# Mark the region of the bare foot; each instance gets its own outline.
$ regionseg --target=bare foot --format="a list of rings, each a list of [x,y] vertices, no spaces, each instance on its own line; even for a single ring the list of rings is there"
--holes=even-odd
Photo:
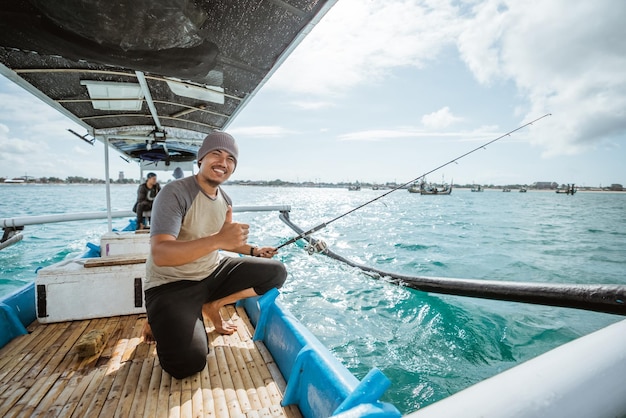
[[[210,320],[214,327],[216,332],[223,335],[230,335],[234,333],[237,329],[236,325],[229,322],[223,320],[220,313],[220,306],[213,303],[208,303],[203,305],[202,311],[203,315]]]
[[[153,334],[150,326],[148,322],[146,321],[143,327],[142,332],[142,338],[144,342],[149,343],[153,343],[155,342]]]

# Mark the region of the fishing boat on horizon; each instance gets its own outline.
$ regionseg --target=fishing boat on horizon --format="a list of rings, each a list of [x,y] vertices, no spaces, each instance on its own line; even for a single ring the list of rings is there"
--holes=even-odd
[[[427,183],[424,178],[419,181],[413,182],[408,188],[409,193],[418,193],[422,195],[450,195],[452,191],[452,184],[443,183],[439,185],[432,183]]]
[[[401,417],[397,407],[383,400],[391,380],[374,366],[360,381],[278,301],[278,290],[224,307],[221,315],[237,323],[237,332],[227,336],[219,334],[207,319],[204,324],[211,347],[205,369],[186,379],[176,379],[161,368],[154,346],[141,340],[141,330],[146,322],[144,294],[145,262],[150,249],[149,235],[129,225],[126,231],[113,231],[113,219],[133,217],[132,211],[112,211],[109,168],[106,164],[106,212],[47,214],[2,219],[3,243],[19,247],[25,226],[85,219],[106,219],[108,231],[82,255],[40,268],[35,280],[0,300],[0,416],[123,417],[127,416],[306,417]],[[208,133],[225,130],[336,1],[316,0],[255,2],[233,1],[189,2],[179,9],[167,0],[154,0],[148,17],[143,2],[129,2],[113,8],[104,0],[56,2],[18,0],[0,5],[0,73],[81,127],[86,133],[70,132],[83,142],[103,142],[106,163],[112,149],[144,170],[168,173],[178,168],[192,172],[200,144]],[[409,412],[406,417],[493,416],[572,416],[571,411],[597,417],[626,415],[626,402],[623,394],[626,372],[626,321],[621,321],[548,352],[424,408]],[[256,207],[234,207],[234,211],[273,211],[297,234],[292,241],[307,241],[307,251],[320,253],[396,284],[427,292],[574,308],[625,315],[626,285],[557,285],[428,277],[410,277],[379,270],[346,260],[289,220],[290,206],[273,205]],[[146,18],[156,18],[161,25],[139,24]],[[451,194],[452,184],[433,194]],[[119,27],[128,31],[120,40]]]
[[[573,184],[568,184],[563,187],[559,188],[556,189],[556,193],[559,194],[574,195],[577,191],[577,187],[576,189],[575,184],[571,183]]]

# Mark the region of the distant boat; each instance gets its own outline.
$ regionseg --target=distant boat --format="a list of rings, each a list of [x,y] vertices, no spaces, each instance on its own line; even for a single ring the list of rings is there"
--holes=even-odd
[[[361,186],[358,184],[354,185],[350,185],[348,188],[349,191],[359,191],[361,190]]]
[[[452,185],[444,183],[440,186],[432,183],[428,183],[423,179],[419,182],[415,182],[407,189],[411,193],[418,193],[422,195],[447,195],[451,194],[452,189]]]
[[[471,190],[471,192],[483,192],[484,190],[481,185],[474,185]]]
[[[526,193],[527,191],[528,190],[524,187],[520,188],[519,192],[522,193]]]
[[[505,192],[511,192],[511,189],[509,188],[504,187],[502,191]]]
[[[564,187],[566,188],[561,188],[556,190],[557,195],[558,194],[562,194],[573,195],[576,193],[577,189],[575,188],[575,184],[572,183],[571,185],[569,184]]]

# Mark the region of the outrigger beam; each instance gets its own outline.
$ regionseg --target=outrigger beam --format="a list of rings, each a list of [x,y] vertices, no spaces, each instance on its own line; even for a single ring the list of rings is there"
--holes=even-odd
[[[521,282],[433,277],[410,276],[387,272],[354,262],[332,251],[325,246],[320,246],[325,248],[321,253],[339,261],[386,279],[395,284],[426,292],[507,301],[580,309],[626,316],[626,285],[604,284],[566,284]],[[318,247],[318,240],[310,237],[299,227],[290,220],[287,213],[282,213],[279,218],[314,247]]]

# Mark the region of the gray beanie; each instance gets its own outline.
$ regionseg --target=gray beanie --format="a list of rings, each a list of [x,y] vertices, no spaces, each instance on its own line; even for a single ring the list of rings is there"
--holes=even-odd
[[[234,157],[236,167],[238,155],[238,148],[234,138],[229,134],[224,132],[214,131],[205,137],[204,141],[197,154],[197,161],[199,161],[210,152],[217,149],[226,151]]]

